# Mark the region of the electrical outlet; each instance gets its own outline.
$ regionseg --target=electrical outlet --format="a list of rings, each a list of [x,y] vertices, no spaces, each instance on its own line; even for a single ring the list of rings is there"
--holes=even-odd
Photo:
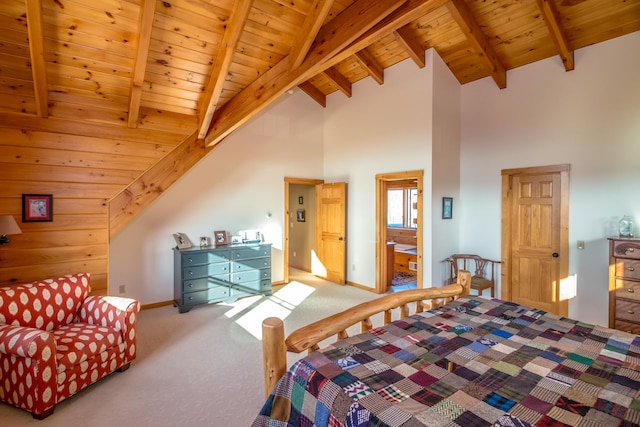
[[[356,264],[352,264],[352,271],[356,271]]]
[[[293,251],[293,257],[296,257],[297,255],[296,251]]]
[[[581,250],[585,249],[585,242],[581,240],[578,240],[577,243],[577,249]]]
[[[119,292],[120,294],[124,294],[126,292],[125,289],[125,285],[119,285]]]

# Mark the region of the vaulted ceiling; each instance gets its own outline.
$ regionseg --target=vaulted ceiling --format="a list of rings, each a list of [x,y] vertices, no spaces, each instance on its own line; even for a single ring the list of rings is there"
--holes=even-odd
[[[214,145],[286,91],[298,87],[323,106],[327,95],[337,91],[350,98],[353,84],[369,77],[383,85],[385,69],[409,58],[418,67],[425,67],[425,49],[434,48],[461,84],[491,76],[497,89],[508,86],[508,70],[550,57],[558,58],[559,72],[580,67],[572,53],[577,49],[640,30],[640,0],[222,0],[1,0],[0,15],[0,112],[41,117],[73,118],[137,128],[149,117],[192,130],[208,145]]]

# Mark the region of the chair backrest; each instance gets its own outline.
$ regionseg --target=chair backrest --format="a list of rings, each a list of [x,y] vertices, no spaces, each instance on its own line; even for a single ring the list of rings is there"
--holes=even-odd
[[[491,281],[494,281],[495,269],[495,264],[499,264],[501,262],[484,258],[474,254],[454,254],[445,260],[445,261],[449,262],[450,268],[450,280],[455,280],[459,270],[465,270],[473,272],[473,276],[477,277],[481,277]]]
[[[0,288],[0,323],[35,328],[46,331],[50,331],[61,326],[72,323],[82,303],[89,294],[90,290],[90,273],[79,273],[52,279],[48,279],[20,285]]]

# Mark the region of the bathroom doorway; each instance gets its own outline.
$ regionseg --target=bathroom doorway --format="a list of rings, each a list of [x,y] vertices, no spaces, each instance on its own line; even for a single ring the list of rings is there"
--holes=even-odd
[[[398,282],[409,283],[414,279],[415,287],[422,288],[422,262],[423,170],[376,175],[376,293],[385,293],[393,289],[393,284]]]

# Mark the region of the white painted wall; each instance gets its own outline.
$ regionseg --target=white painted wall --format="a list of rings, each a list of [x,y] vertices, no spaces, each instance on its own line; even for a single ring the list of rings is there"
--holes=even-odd
[[[499,90],[490,78],[462,86],[461,194],[458,210],[461,214],[461,250],[500,259],[501,169],[571,163],[570,192],[570,274],[577,275],[578,294],[569,304],[569,316],[591,323],[607,324],[608,248],[606,237],[615,234],[617,221],[623,214],[629,214],[640,220],[640,67],[640,47],[640,32],[575,51],[575,71],[565,72],[558,57],[546,60],[507,72],[507,89]],[[576,249],[576,240],[585,240],[586,248],[580,251]]]
[[[391,68],[385,70],[384,85],[379,85],[372,79],[365,79],[353,85],[353,98],[346,98],[340,93],[329,95],[325,116],[325,148],[324,165],[326,182],[347,181],[347,209],[348,213],[347,230],[347,280],[364,286],[375,287],[375,178],[377,174],[416,170],[424,170],[424,191],[423,198],[425,205],[423,239],[423,284],[428,287],[432,282],[432,269],[440,267],[439,262],[432,266],[432,226],[430,202],[436,185],[438,198],[449,185],[445,174],[439,174],[436,182],[432,183],[432,155],[434,118],[442,119],[442,115],[434,113],[434,107],[441,107],[448,112],[456,112],[459,108],[459,86],[437,54],[430,50],[426,54],[427,67],[420,69],[412,60],[407,60]],[[456,116],[439,122],[436,142],[440,148],[449,140],[456,146],[453,157],[447,156],[443,165],[453,165],[454,185],[457,193],[457,130],[452,132],[446,128],[459,124]],[[439,76],[447,88],[453,87],[455,103],[439,92],[437,100],[434,94],[434,76]]]
[[[270,107],[224,141],[164,193],[110,241],[110,286],[114,295],[123,283],[126,287],[126,296],[137,298],[143,305],[173,300],[173,256],[171,248],[176,245],[171,233],[185,232],[197,246],[199,236],[212,236],[214,230],[226,230],[233,232],[245,229],[264,229],[266,241],[273,243],[272,256],[272,277],[274,281],[282,281],[284,277],[283,264],[284,176],[322,179],[323,175],[322,154],[323,131],[322,126],[322,108],[302,92],[296,91]]]
[[[432,184],[431,227],[425,230],[424,240],[425,244],[424,258],[432,260],[430,280],[425,280],[424,284],[443,285],[448,278],[449,272],[448,265],[441,262],[452,254],[458,252],[460,241],[460,233],[461,215],[459,215],[460,161],[461,91],[461,87],[459,83],[439,56],[435,53],[433,66],[434,74],[433,101],[434,105],[432,127],[433,140],[432,144],[433,156],[431,180]],[[453,217],[449,219],[442,219],[442,197],[453,197]],[[432,233],[428,237],[426,233]]]

